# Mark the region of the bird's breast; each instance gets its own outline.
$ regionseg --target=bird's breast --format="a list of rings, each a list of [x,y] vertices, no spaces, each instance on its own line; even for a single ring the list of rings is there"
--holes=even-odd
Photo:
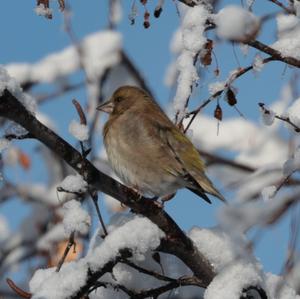
[[[140,193],[161,196],[175,192],[179,188],[183,187],[181,181],[175,176],[166,171],[160,163],[160,157],[163,153],[160,145],[154,146],[149,138],[141,130],[138,123],[135,127],[126,126],[125,127],[115,122],[109,128],[106,132],[104,139],[108,159],[114,171],[123,182],[128,186],[136,189],[140,191]]]

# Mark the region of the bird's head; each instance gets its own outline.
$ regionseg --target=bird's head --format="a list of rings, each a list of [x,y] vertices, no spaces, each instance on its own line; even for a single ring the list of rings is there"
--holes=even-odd
[[[141,89],[137,87],[131,86],[122,86],[117,89],[113,94],[110,99],[97,107],[97,110],[103,111],[112,115],[119,115],[123,113],[129,109],[142,105],[145,101],[149,101],[149,96],[146,92]]]

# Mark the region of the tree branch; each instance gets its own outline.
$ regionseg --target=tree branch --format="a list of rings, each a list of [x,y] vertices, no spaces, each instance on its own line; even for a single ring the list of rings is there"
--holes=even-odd
[[[281,61],[293,66],[300,68],[300,61],[297,59],[292,57],[286,56],[288,57],[283,56],[283,54],[279,51],[257,40],[248,40],[244,42],[244,43],[265,53],[268,54],[275,60]]]

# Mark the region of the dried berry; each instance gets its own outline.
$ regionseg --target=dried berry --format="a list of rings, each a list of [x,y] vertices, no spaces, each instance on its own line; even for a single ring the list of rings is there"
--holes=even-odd
[[[201,62],[204,66],[210,65],[212,61],[212,57],[213,41],[209,39],[208,39],[205,45],[204,46],[203,53],[200,58]]]
[[[222,121],[223,113],[222,114],[222,109],[218,103],[217,105],[214,112],[214,116],[217,120]]]
[[[162,12],[162,7],[157,7],[156,9],[155,7],[154,13],[154,17],[159,18]]]
[[[234,106],[237,102],[235,94],[231,88],[228,88],[228,89],[226,93],[226,99],[227,101],[230,106]]]

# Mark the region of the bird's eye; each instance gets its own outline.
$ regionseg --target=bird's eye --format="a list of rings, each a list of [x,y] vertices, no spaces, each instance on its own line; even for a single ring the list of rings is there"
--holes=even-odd
[[[116,97],[115,100],[116,103],[118,103],[122,101],[124,99],[121,97]]]

